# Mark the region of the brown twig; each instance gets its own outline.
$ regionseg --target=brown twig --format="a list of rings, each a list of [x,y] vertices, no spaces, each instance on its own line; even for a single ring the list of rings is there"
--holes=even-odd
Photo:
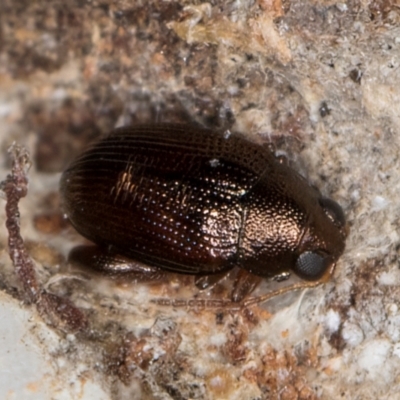
[[[31,166],[29,155],[26,149],[17,145],[13,144],[9,150],[12,160],[12,169],[6,180],[0,183],[0,188],[3,192],[6,200],[6,225],[8,232],[8,236],[9,254],[19,279],[21,283],[26,300],[35,304],[40,314],[49,324],[63,329],[69,331],[75,331],[84,329],[87,325],[87,320],[83,313],[68,300],[46,292],[39,284],[36,277],[35,266],[25,247],[23,239],[20,232],[20,222],[19,201],[28,194],[28,181],[27,174]]]
[[[1,187],[6,197],[6,225],[9,235],[8,239],[9,253],[19,279],[23,286],[24,292],[27,298],[32,303],[37,303],[40,299],[40,293],[38,284],[35,273],[35,268],[32,260],[27,253],[20,232],[20,216],[18,204],[21,199],[26,196],[28,183],[27,174],[31,165],[27,151],[17,145],[13,145],[9,150],[12,158],[12,171],[7,177],[5,181],[1,183]]]

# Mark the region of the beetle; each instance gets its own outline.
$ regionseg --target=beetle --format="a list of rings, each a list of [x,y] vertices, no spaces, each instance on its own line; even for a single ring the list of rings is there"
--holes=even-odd
[[[332,269],[345,247],[346,225],[344,214],[340,206],[334,201],[325,197],[304,178],[265,147],[255,144],[236,134],[226,137],[211,130],[185,125],[161,124],[118,128],[87,150],[64,171],[60,186],[64,210],[71,223],[78,232],[104,249],[103,254],[117,253],[134,260],[129,264],[106,262],[98,265],[99,269],[120,273],[138,271],[151,275],[163,271],[195,275],[197,287],[207,288],[235,267],[240,267],[231,299],[238,302],[248,294],[262,278],[286,279],[292,272],[308,282],[322,280]]]

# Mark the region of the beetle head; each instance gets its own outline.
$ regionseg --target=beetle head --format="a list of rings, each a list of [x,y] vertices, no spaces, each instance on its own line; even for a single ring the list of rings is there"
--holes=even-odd
[[[336,262],[339,257],[343,252],[345,245],[345,239],[347,235],[347,228],[344,213],[340,206],[334,201],[328,198],[320,197],[316,206],[310,216],[307,229],[305,231],[298,248],[298,256],[293,267],[293,271],[302,278],[308,280],[317,280],[329,277]]]

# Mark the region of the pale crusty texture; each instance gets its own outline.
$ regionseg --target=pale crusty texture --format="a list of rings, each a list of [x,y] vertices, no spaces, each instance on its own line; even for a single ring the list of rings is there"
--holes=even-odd
[[[50,386],[43,398],[55,398],[61,390],[65,399],[92,398],[86,391],[77,391],[84,379],[110,399],[268,399],[397,398],[400,389],[396,374],[400,367],[400,274],[398,264],[400,174],[396,172],[399,160],[400,102],[400,9],[391,0],[348,2],[314,1],[216,1],[212,3],[160,1],[0,1],[0,69],[1,173],[4,178],[9,169],[5,151],[14,140],[29,147],[33,160],[28,198],[21,204],[22,232],[37,263],[39,279],[52,292],[66,296],[89,313],[92,337],[54,340],[54,334],[41,323],[33,308],[15,302],[17,284],[6,251],[6,230],[0,230],[2,304],[10,306],[18,321],[18,312],[31,312],[26,335],[35,342],[46,363],[58,367],[35,379],[38,387]],[[156,121],[189,122],[238,131],[259,142],[272,141],[323,193],[342,204],[351,227],[346,250],[338,263],[333,281],[314,290],[277,298],[248,312],[163,306],[150,302],[154,299],[192,299],[197,292],[190,279],[171,278],[171,282],[150,284],[115,281],[66,268],[65,258],[72,245],[84,242],[70,230],[65,230],[58,201],[58,174],[90,140],[118,126]],[[219,299],[227,294],[223,287],[203,297]],[[10,380],[4,382],[4,393],[11,391]],[[15,356],[6,352],[11,366]],[[42,339],[47,329],[52,340]]]

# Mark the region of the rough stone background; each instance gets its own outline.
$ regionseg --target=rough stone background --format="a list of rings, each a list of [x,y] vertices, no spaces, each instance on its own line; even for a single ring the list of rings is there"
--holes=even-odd
[[[91,323],[91,338],[62,334],[45,326],[33,307],[25,304],[8,258],[5,227],[0,229],[0,369],[0,398],[77,399],[377,399],[399,399],[400,333],[399,208],[397,204],[400,191],[399,157],[400,105],[400,7],[395,0],[330,1],[318,0],[154,1],[0,0],[0,174],[5,177],[10,167],[6,150],[14,140],[30,149],[34,164],[30,174],[30,193],[21,206],[22,231],[36,263],[40,281],[49,290],[68,297],[87,312]],[[196,292],[191,281],[172,276],[170,284],[150,284],[113,281],[70,268],[66,260],[70,247],[83,241],[63,219],[57,191],[60,172],[88,142],[117,126],[152,121],[189,121],[224,130],[239,131],[260,142],[272,141],[322,192],[338,201],[344,208],[351,228],[346,250],[330,283],[309,291],[279,298],[245,312],[164,307],[150,303],[154,297],[192,297]]]

